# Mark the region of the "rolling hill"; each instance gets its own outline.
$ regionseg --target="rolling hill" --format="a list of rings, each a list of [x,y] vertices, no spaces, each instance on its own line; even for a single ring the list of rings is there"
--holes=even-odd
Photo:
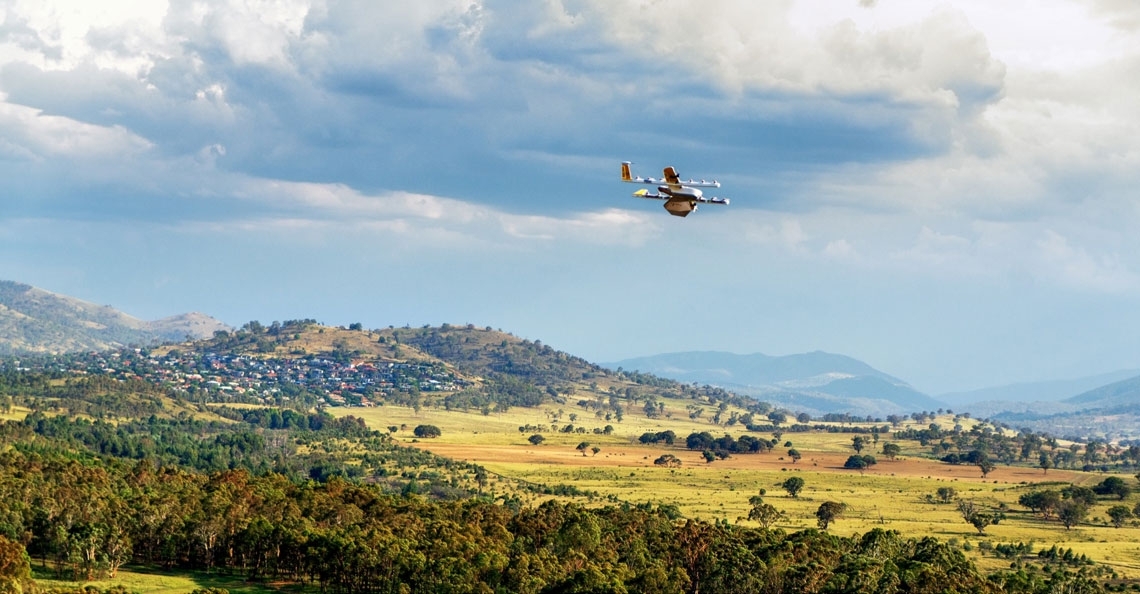
[[[1140,376],[1134,376],[1123,380],[1112,382],[1053,403],[1021,403],[1015,408],[992,415],[993,419],[1021,428],[1052,433],[1064,437],[1077,437],[1109,440],[1134,439],[1140,434]]]
[[[901,380],[850,357],[831,353],[817,352],[784,356],[771,356],[757,353],[748,355],[705,351],[666,354],[630,359],[603,364],[608,367],[635,370],[685,382],[705,383],[752,396],[780,405],[815,413],[848,413],[878,416],[938,409],[946,405],[916,390]]]
[[[211,336],[215,330],[228,329],[225,324],[209,316],[199,313],[189,313],[153,321],[144,321],[107,306],[102,306],[13,281],[0,281],[0,354],[35,353],[58,353],[89,350],[101,350],[131,345],[147,345],[163,342],[183,340],[188,336],[195,339]]]

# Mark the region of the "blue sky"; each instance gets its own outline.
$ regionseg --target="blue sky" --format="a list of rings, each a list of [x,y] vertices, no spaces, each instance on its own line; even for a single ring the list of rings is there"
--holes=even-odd
[[[196,309],[233,324],[312,317],[330,324],[403,325],[466,323],[494,326],[600,362],[682,349],[786,354],[820,349],[854,356],[934,394],[1013,382],[1075,377],[1140,366],[1140,142],[1140,7],[1128,0],[1041,0],[1036,2],[845,0],[607,2],[602,0],[364,2],[265,0],[80,2],[0,0],[0,276],[115,307],[147,320]],[[672,164],[685,176],[718,178],[733,205],[675,219],[616,180],[621,159],[646,176]]]

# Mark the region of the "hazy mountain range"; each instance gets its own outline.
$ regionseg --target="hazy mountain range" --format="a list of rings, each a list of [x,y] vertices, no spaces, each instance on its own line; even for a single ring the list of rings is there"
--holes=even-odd
[[[1140,370],[1127,370],[1075,379],[1016,384],[932,397],[915,389],[903,381],[848,356],[819,352],[784,356],[750,355],[706,351],[664,354],[630,359],[603,364],[608,367],[639,371],[681,381],[715,385],[795,410],[813,413],[843,412],[880,417],[887,415],[946,408],[1004,422],[1014,427],[1023,427],[1064,436],[1089,436],[1112,439],[1140,437]]]
[[[208,337],[216,330],[229,328],[225,324],[207,315],[193,312],[153,321],[144,321],[107,306],[102,306],[16,282],[0,281],[0,354],[33,353],[57,353],[88,350],[98,350],[133,345],[143,345]]]
[[[747,355],[710,351],[673,353],[636,358],[602,364],[608,367],[639,371],[681,381],[715,385],[743,394],[747,394],[795,410],[812,413],[846,412],[858,415],[884,416],[890,414],[937,410],[946,407],[945,403],[920,392],[905,382],[853,358],[842,355],[820,352],[782,356],[771,356],[757,353]]]

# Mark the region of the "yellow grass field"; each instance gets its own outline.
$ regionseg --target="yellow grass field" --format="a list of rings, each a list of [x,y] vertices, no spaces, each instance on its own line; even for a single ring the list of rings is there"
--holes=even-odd
[[[739,454],[707,464],[700,453],[684,448],[684,438],[693,431],[739,436],[748,432],[742,427],[719,427],[710,423],[711,409],[700,420],[689,419],[681,403],[669,402],[672,418],[647,419],[641,412],[626,415],[622,423],[594,418],[594,414],[572,405],[514,410],[499,415],[424,408],[417,414],[413,409],[395,406],[332,409],[335,414],[359,416],[377,430],[397,426],[396,440],[448,458],[476,463],[503,477],[550,485],[563,484],[635,504],[645,502],[676,505],[687,516],[748,524],[749,498],[766,489],[765,500],[788,515],[778,526],[790,530],[816,526],[814,512],[824,500],[847,503],[848,512],[829,529],[838,534],[861,533],[876,527],[891,529],[913,538],[929,535],[970,544],[979,566],[990,569],[1009,566],[1007,561],[979,554],[978,543],[1034,543],[1034,550],[1063,547],[1110,565],[1125,577],[1140,577],[1140,526],[1111,527],[1104,510],[1119,502],[1103,500],[1090,512],[1086,523],[1067,531],[1060,523],[1036,518],[1018,504],[1018,497],[1040,483],[1095,485],[1105,478],[1104,474],[1055,469],[1045,473],[1036,468],[1000,466],[983,480],[975,465],[955,466],[916,456],[918,443],[899,441],[904,455],[889,461],[870,445],[863,453],[877,454],[879,463],[863,473],[842,468],[851,453],[851,434],[816,432],[782,434],[779,446],[766,454]],[[984,536],[963,520],[954,503],[930,503],[927,496],[946,486],[955,488],[959,498],[973,500],[988,508],[1006,507],[1006,520],[986,528]],[[566,426],[570,412],[579,415],[574,425],[585,427],[587,433],[542,432],[545,441],[536,447],[526,440],[533,432],[519,432],[520,425]],[[679,441],[673,446],[639,444],[640,434],[668,430],[676,432]],[[441,438],[416,441],[411,430],[421,423],[441,427]],[[779,486],[791,475],[804,478],[806,488],[794,499]],[[683,461],[681,467],[670,469],[654,465],[653,460],[668,452]],[[787,454],[786,440],[804,456],[794,464]],[[601,448],[597,454],[575,449],[582,441]],[[609,436],[592,433],[608,424],[615,430]],[[1132,508],[1140,499],[1136,493],[1122,503]],[[543,497],[531,495],[523,500],[536,503]],[[939,424],[954,425],[949,414]],[[561,408],[558,422],[550,422]],[[772,434],[754,434],[767,440]]]

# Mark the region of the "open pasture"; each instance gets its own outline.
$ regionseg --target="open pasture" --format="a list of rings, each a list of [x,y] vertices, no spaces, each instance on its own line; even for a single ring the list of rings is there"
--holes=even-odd
[[[174,572],[139,566],[122,567],[114,578],[99,578],[88,581],[74,581],[57,578],[55,572],[35,562],[32,566],[34,579],[39,587],[48,590],[53,589],[78,590],[84,588],[95,588],[101,591],[119,586],[128,592],[145,592],[149,594],[183,594],[200,589],[224,589],[233,594],[263,594],[287,592],[301,592],[314,589],[295,585],[287,585],[245,581],[242,577],[216,571],[212,572],[197,571],[187,572]]]
[[[764,500],[787,515],[776,526],[790,531],[816,526],[815,511],[824,500],[847,503],[847,513],[829,529],[840,534],[862,533],[876,527],[895,530],[909,537],[934,536],[967,544],[982,567],[1008,567],[1009,561],[980,554],[984,544],[1032,542],[1036,551],[1057,545],[1115,567],[1123,576],[1140,577],[1140,526],[1111,527],[1105,511],[1118,501],[1103,499],[1089,513],[1087,522],[1068,531],[1057,520],[1043,521],[1018,504],[1019,496],[1038,487],[1057,489],[1068,483],[1090,486],[1102,481],[1105,475],[1062,469],[1042,470],[1023,466],[1000,466],[983,479],[976,465],[949,465],[914,455],[923,450],[917,442],[898,442],[904,454],[892,461],[878,453],[882,443],[894,440],[887,434],[862,452],[876,455],[879,463],[862,473],[842,467],[852,453],[850,433],[807,432],[781,434],[778,446],[766,454],[738,454],[708,464],[699,452],[684,448],[685,437],[692,432],[707,431],[715,436],[747,434],[745,427],[718,427],[705,420],[675,414],[670,418],[648,418],[639,412],[608,423],[580,410],[574,427],[586,427],[586,433],[541,432],[545,441],[535,446],[526,439],[533,433],[519,430],[520,425],[565,427],[573,407],[565,406],[556,423],[557,406],[489,414],[386,406],[367,409],[335,409],[336,413],[360,416],[376,429],[404,425],[393,435],[397,440],[451,459],[477,463],[500,476],[547,485],[569,485],[600,496],[594,500],[674,505],[686,516],[749,524],[750,497],[765,491]],[[990,510],[1004,510],[1006,519],[980,533],[963,519],[954,503],[936,502],[939,487],[953,487],[959,498],[972,500]],[[641,433],[668,430],[678,434],[675,445],[639,443]],[[442,437],[429,440],[414,440],[411,430],[420,423],[441,427]],[[791,476],[801,477],[806,485],[798,497],[791,497],[780,485]],[[665,453],[681,459],[680,468],[665,468],[652,462]],[[803,456],[796,464],[786,455],[789,441]],[[600,448],[599,453],[575,449],[583,441]],[[614,428],[609,435],[591,432],[608,424]],[[1122,503],[1132,508],[1140,499],[1136,493]],[[538,503],[544,496],[522,495],[525,502]],[[767,440],[772,434],[754,434]]]

